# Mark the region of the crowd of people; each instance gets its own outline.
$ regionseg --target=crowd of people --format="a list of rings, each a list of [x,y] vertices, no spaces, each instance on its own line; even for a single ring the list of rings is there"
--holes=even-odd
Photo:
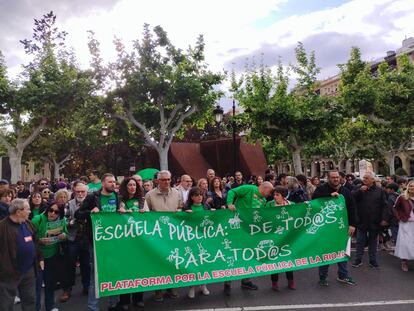
[[[199,210],[240,209],[252,207],[259,208],[277,208],[318,198],[344,195],[348,216],[348,234],[356,240],[356,253],[351,265],[356,268],[363,265],[364,248],[368,246],[369,266],[378,269],[377,248],[391,249],[395,247],[395,256],[400,257],[402,271],[408,271],[407,261],[414,259],[414,249],[410,246],[414,238],[414,181],[389,175],[385,180],[378,179],[373,173],[367,172],[360,179],[351,174],[334,171],[327,172],[326,181],[317,176],[308,179],[305,175],[291,176],[284,174],[277,176],[269,169],[263,176],[253,176],[246,181],[240,171],[235,172],[234,176],[218,177],[213,169],[208,169],[205,177],[197,180],[186,174],[174,179],[169,171],[159,171],[153,179],[144,180],[138,175],[124,178],[119,184],[111,173],[101,175],[92,169],[88,175],[70,183],[67,179],[51,182],[43,178],[27,186],[21,181],[14,185],[5,180],[0,180],[0,293],[0,310],[12,311],[16,302],[21,302],[22,310],[41,310],[42,304],[47,311],[56,311],[55,292],[59,287],[62,291],[58,298],[62,302],[68,301],[71,297],[78,266],[81,274],[82,293],[88,296],[88,310],[99,310],[99,300],[95,295],[93,248],[91,213],[107,212],[134,213],[183,211],[189,213]],[[131,303],[139,307],[144,307],[143,292],[108,297],[109,310],[128,310]],[[349,274],[347,262],[339,262],[336,281],[350,285],[356,284]],[[158,289],[152,297],[154,301],[163,301],[165,296],[175,299],[180,296],[175,287],[164,292]],[[328,266],[320,266],[319,271],[319,285],[328,286]],[[250,279],[242,279],[241,287],[248,290],[257,290],[258,286]],[[271,286],[274,291],[279,291],[279,274],[271,274]],[[295,290],[294,272],[287,272],[288,288]],[[224,282],[224,295],[231,295],[231,281]],[[196,292],[195,287],[190,287],[187,296],[194,300]],[[206,285],[200,285],[200,292],[204,295],[211,294]],[[40,301],[44,290],[44,302]]]

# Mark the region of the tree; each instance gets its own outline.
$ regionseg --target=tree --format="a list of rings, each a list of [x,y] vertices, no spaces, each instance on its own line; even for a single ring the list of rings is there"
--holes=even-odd
[[[73,54],[66,51],[64,43],[66,33],[58,30],[55,26],[56,17],[52,11],[39,20],[35,19],[35,26],[32,40],[25,39],[21,41],[27,54],[33,56],[32,62],[24,68],[24,71],[17,82],[11,82],[6,75],[6,67],[3,60],[0,64],[0,100],[3,130],[0,134],[0,142],[7,150],[11,168],[11,181],[15,182],[21,178],[21,162],[24,150],[31,144],[46,126],[58,126],[57,122],[64,111],[68,111],[72,106],[81,101],[89,94],[91,84],[86,75],[82,75],[77,67]]]
[[[353,48],[348,63],[340,66],[342,73],[340,87],[340,99],[350,116],[356,117],[361,116],[366,120],[365,126],[369,128],[366,146],[370,147],[387,160],[391,174],[395,174],[394,162],[397,152],[404,151],[410,141],[413,132],[414,112],[414,68],[406,56],[399,56],[398,61],[398,68],[390,68],[386,62],[379,65],[376,73],[372,74],[370,65],[362,62],[360,53],[357,48]]]
[[[247,69],[239,83],[233,80],[232,89],[241,106],[245,107],[245,112],[251,121],[251,135],[257,138],[266,138],[272,141],[282,141],[292,156],[295,174],[303,174],[301,153],[306,145],[316,143],[325,135],[325,131],[335,128],[339,115],[339,111],[335,101],[318,95],[315,91],[316,76],[319,70],[315,63],[315,56],[313,52],[308,56],[302,44],[300,42],[295,50],[297,62],[292,68],[298,77],[298,84],[292,92],[288,93],[289,78],[280,61],[276,74],[274,76],[270,69],[263,66],[258,70],[254,69]]]
[[[215,101],[220,97],[221,93],[214,90],[214,86],[220,83],[224,77],[220,74],[211,72],[204,60],[204,41],[202,35],[198,39],[195,47],[191,47],[185,52],[175,47],[169,40],[166,32],[159,26],[155,27],[152,32],[148,24],[144,25],[143,38],[134,42],[134,51],[128,53],[120,40],[116,39],[115,44],[118,54],[118,61],[107,67],[103,67],[99,51],[99,43],[91,36],[90,43],[90,50],[93,56],[92,64],[95,68],[96,80],[101,81],[102,88],[108,85],[103,82],[105,75],[115,81],[115,88],[108,92],[107,97],[108,109],[112,115],[131,124],[143,134],[147,143],[158,152],[161,169],[168,169],[168,151],[175,136],[185,122],[192,122],[197,119],[202,119],[204,115],[213,109]]]

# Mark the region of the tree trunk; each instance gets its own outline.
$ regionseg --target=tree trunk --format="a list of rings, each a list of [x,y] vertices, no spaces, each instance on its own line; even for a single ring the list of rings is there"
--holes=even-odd
[[[395,152],[389,152],[386,154],[386,158],[389,166],[390,175],[394,175],[395,173]]]
[[[55,169],[53,170],[54,174],[53,172],[54,179],[59,179],[60,175],[59,171],[60,172],[61,167],[58,163],[54,163],[53,168]]]
[[[295,175],[302,174],[303,174],[301,159],[301,149],[298,147],[297,147],[292,150],[292,155],[294,171]]]
[[[9,158],[9,162],[11,170],[11,178],[10,182],[14,184],[22,178],[21,174],[22,170],[21,159],[22,161],[22,156],[23,152],[15,151],[9,151],[8,154]]]
[[[168,155],[169,147],[163,147],[165,148],[160,147],[157,151],[158,151],[159,157],[160,170],[168,170]]]

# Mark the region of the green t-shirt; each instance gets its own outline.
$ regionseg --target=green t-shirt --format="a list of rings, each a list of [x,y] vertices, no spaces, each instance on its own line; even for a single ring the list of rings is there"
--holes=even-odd
[[[293,203],[287,200],[285,201],[289,204],[283,205],[277,205],[275,200],[273,200],[268,202],[267,202],[265,206],[266,208],[271,207],[281,207],[285,206],[290,205]]]
[[[62,219],[54,221],[48,221],[46,214],[40,214],[33,218],[32,221],[36,229],[36,233],[37,237],[40,241],[47,241],[47,246],[40,242],[40,250],[42,253],[44,258],[49,258],[53,256],[58,252],[59,248],[59,243],[63,241],[58,239],[58,235],[62,233],[67,234],[66,220]]]
[[[31,212],[33,217],[34,217],[40,214],[40,208],[34,208]]]
[[[135,212],[139,211],[140,208],[139,203],[139,199],[137,198],[131,198],[125,202],[125,209],[128,210],[133,210],[131,211]]]
[[[202,211],[204,210],[203,204],[199,203],[201,204],[192,204],[190,208],[190,210],[195,211],[193,212]]]
[[[97,182],[99,183],[90,183],[87,185],[88,189],[88,193],[90,193],[100,190],[102,186],[101,183],[101,181]]]
[[[116,195],[113,191],[109,196],[101,194],[100,196],[101,210],[104,212],[116,212],[117,207],[116,196]]]
[[[236,188],[232,189],[228,192],[227,201],[227,205],[235,204],[236,209],[243,208],[261,208],[265,206],[266,202],[266,198],[261,195],[257,186],[253,185],[243,185]]]

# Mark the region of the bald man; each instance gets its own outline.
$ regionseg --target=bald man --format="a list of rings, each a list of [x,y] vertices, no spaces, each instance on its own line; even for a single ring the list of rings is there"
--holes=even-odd
[[[182,175],[180,179],[180,183],[176,188],[180,194],[182,198],[183,205],[185,205],[188,199],[188,194],[193,184],[193,182],[190,176],[185,174],[186,175]]]

